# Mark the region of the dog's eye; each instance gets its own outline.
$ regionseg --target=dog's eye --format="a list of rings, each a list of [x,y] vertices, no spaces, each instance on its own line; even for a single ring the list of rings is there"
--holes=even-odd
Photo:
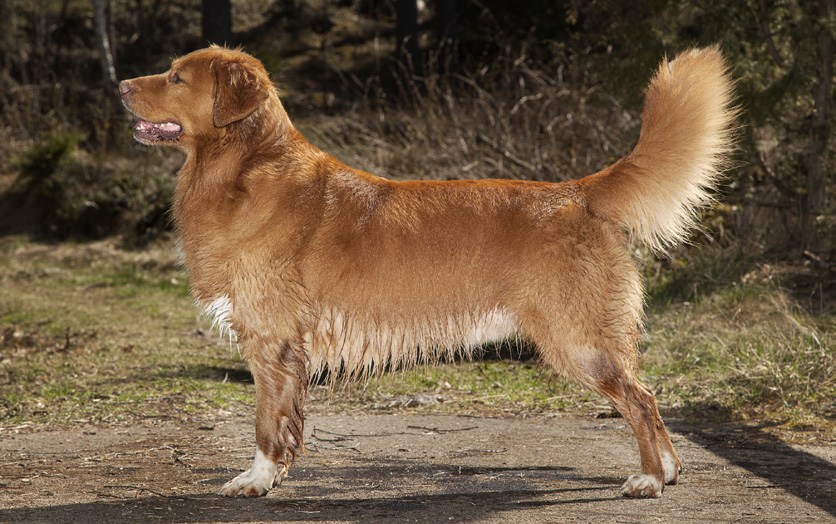
[[[172,73],[169,79],[169,82],[173,84],[179,84],[184,83],[184,82],[178,73]]]

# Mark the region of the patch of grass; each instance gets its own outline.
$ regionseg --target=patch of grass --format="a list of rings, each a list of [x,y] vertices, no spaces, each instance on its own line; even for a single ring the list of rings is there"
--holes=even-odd
[[[126,297],[136,296],[150,291],[157,290],[183,297],[189,297],[189,289],[185,273],[181,273],[171,277],[163,276],[134,267],[124,267],[108,273],[90,276],[83,285],[98,287],[107,287],[119,290],[120,297]],[[75,285],[83,283],[76,280]]]
[[[650,314],[645,356],[648,374],[659,390],[662,404],[696,420],[751,420],[792,426],[811,424],[832,430],[836,419],[836,354],[836,339],[832,317],[813,317],[789,300],[787,290],[778,285],[770,266],[753,268],[738,278],[712,285],[705,294],[691,294],[692,300],[673,303],[666,308],[654,308]]]
[[[220,365],[229,348],[197,331],[196,314],[188,290],[185,275],[170,248],[124,252],[111,243],[44,245],[4,239],[0,246],[0,326],[0,426],[28,421],[44,423],[109,422],[204,413],[251,396],[244,383],[223,384],[223,376],[195,373],[195,369],[221,367],[244,368],[239,359]]]
[[[746,274],[757,267],[757,263],[740,248],[717,248],[709,246],[693,246],[681,249],[676,257],[653,261],[645,271],[645,278],[647,285],[648,302],[651,308],[665,308],[673,303],[686,302],[718,292],[734,293],[751,291],[751,287],[730,285],[739,281]]]
[[[422,406],[421,409],[448,412],[475,412],[497,414],[548,413],[567,409],[588,411],[606,409],[602,400],[579,387],[555,377],[532,356],[521,360],[510,358],[453,362],[387,374],[371,381],[361,392],[361,400],[371,406],[381,406],[394,397],[411,396],[420,393],[434,393],[446,400],[438,405]]]

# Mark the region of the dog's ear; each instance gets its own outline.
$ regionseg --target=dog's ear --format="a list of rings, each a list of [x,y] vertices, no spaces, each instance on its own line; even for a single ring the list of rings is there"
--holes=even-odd
[[[212,64],[215,76],[213,120],[215,127],[220,128],[241,120],[253,113],[268,95],[267,88],[261,78],[258,71],[254,71],[249,65],[234,61],[217,61]]]

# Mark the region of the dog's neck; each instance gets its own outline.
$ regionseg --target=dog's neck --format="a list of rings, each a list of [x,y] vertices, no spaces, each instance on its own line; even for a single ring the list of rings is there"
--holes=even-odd
[[[252,156],[255,152],[269,150],[273,156],[291,153],[293,137],[297,133],[276,95],[265,100],[261,108],[242,120],[216,130],[211,136],[197,137],[189,148],[184,148],[187,155],[186,161],[179,172],[174,204],[174,217],[178,224],[183,220],[188,222],[190,217],[189,208],[227,207],[248,191],[248,183],[253,176],[248,167],[258,163]],[[194,213],[203,216],[208,213]]]
[[[232,125],[221,141],[207,141],[205,146],[198,145],[187,152],[187,158],[179,173],[173,209],[174,222],[180,238],[185,264],[192,272],[190,279],[196,296],[214,296],[227,290],[201,289],[206,281],[224,287],[224,267],[231,263],[249,239],[244,237],[244,231],[256,231],[254,225],[276,219],[276,210],[254,205],[254,201],[269,192],[276,201],[292,201],[292,197],[282,198],[282,194],[292,195],[315,174],[299,168],[310,164],[300,158],[325,154],[304,139],[291,123],[277,98],[272,97],[265,103],[279,106],[264,107],[243,121]],[[256,155],[270,154],[269,170],[263,160]],[[260,166],[259,171],[253,171],[250,166]],[[212,274],[202,275],[195,271]]]

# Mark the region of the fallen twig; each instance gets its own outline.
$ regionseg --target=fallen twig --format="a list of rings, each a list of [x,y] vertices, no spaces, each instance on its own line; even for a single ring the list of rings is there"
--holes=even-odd
[[[494,454],[505,453],[507,450],[507,448],[497,449],[499,450],[485,449],[474,449],[468,448],[460,450],[450,452],[456,454],[468,454],[472,453],[485,454]]]
[[[432,433],[442,434],[456,432],[478,429],[478,426],[467,427],[465,428],[442,429],[435,427],[427,427],[412,425],[408,425],[407,428],[412,429],[417,429],[425,431]]]
[[[157,491],[151,489],[138,486],[130,485],[106,485],[102,488],[113,489],[131,489],[148,492],[154,495],[165,498],[171,499],[186,500],[186,498],[181,496],[171,495],[167,495]]]

